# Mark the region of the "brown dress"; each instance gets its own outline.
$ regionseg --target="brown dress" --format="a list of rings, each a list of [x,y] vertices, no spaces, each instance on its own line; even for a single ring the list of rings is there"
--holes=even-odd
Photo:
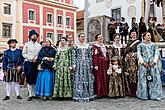
[[[111,97],[124,97],[125,95],[124,81],[124,77],[123,70],[121,73],[121,74],[116,73],[112,68],[112,74],[109,75],[109,87],[108,96]],[[110,50],[109,54],[110,64],[112,64],[111,59],[113,56],[118,56],[120,59],[120,63],[119,65],[121,69],[122,70],[123,58],[124,52],[124,48],[121,47],[117,48],[114,46],[110,46],[109,49],[110,47],[109,52]]]
[[[112,73],[110,74],[109,83],[109,88],[108,97],[123,97],[124,96],[124,92],[123,89],[124,91],[123,84],[123,80],[122,73],[118,74],[120,73],[115,72],[114,68],[113,70],[112,68]]]
[[[129,96],[136,97],[137,85],[137,73],[138,69],[137,71],[138,64],[136,56],[137,55],[131,56],[127,58],[127,56],[130,50],[132,50],[135,55],[137,51],[137,47],[140,42],[140,41],[136,39],[137,40],[132,40],[128,42],[126,49],[126,57],[124,63],[124,69],[125,67],[124,72],[125,70],[124,74],[125,72],[125,91],[127,96]]]
[[[126,67],[125,72],[125,89],[126,95],[131,96],[136,96],[136,91],[137,87],[136,83],[137,85],[137,73],[138,69],[137,65],[138,67],[136,55],[132,55],[134,56],[128,56],[128,58],[126,58],[126,62],[125,69]]]

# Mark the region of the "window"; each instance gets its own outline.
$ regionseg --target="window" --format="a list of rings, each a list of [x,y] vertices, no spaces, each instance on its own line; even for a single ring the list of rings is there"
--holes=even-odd
[[[62,24],[62,16],[58,16],[58,24]]]
[[[62,35],[63,34],[58,34],[57,37],[57,41],[59,41],[61,39]]]
[[[11,14],[11,4],[5,3],[4,4],[4,14]]]
[[[66,19],[66,25],[70,26],[70,18],[68,16]]]
[[[154,3],[151,3],[150,6],[149,16],[152,17],[154,17],[155,13],[154,12]]]
[[[47,21],[48,23],[52,23],[52,14],[47,14]]]
[[[53,33],[47,33],[47,38],[53,39]]]
[[[104,1],[105,0],[96,0],[96,4],[97,3]]]
[[[8,38],[12,37],[11,36],[11,34],[12,24],[4,23],[2,24],[3,28],[3,32],[1,33],[3,33],[3,37]]]
[[[29,10],[29,20],[35,20],[35,12],[31,10]]]
[[[115,20],[115,21],[120,22],[121,16],[121,9],[119,8],[115,9],[113,9],[112,12],[112,18],[116,19]]]

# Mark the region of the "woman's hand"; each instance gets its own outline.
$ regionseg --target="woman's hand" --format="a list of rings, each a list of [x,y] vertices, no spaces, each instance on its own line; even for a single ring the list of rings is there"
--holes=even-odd
[[[95,66],[94,69],[98,71],[98,66]]]
[[[150,65],[144,62],[144,64],[143,62],[144,67],[149,68],[150,66]]]
[[[148,66],[152,67],[156,65],[156,63],[154,62],[152,62],[148,64],[150,65]]]

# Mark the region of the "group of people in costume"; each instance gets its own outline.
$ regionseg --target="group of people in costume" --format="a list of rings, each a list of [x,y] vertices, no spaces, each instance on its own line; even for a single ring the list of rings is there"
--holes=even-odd
[[[98,97],[98,98],[105,97],[117,98],[126,96],[137,97],[144,100],[152,99],[154,100],[158,100],[162,99],[162,87],[160,77],[160,71],[158,67],[157,63],[160,57],[157,45],[151,42],[151,35],[148,31],[143,34],[143,40],[142,42],[137,39],[137,34],[136,30],[132,29],[129,34],[130,34],[130,41],[128,42],[126,47],[120,43],[121,35],[117,33],[113,35],[114,42],[112,45],[106,46],[104,42],[103,36],[99,34],[95,36],[95,40],[94,44],[90,45],[86,42],[86,38],[84,33],[79,34],[77,41],[73,46],[69,47],[67,43],[67,37],[61,37],[59,45],[56,49],[51,45],[53,44],[52,39],[46,38],[45,46],[41,47],[41,45],[36,41],[39,35],[35,30],[31,30],[29,36],[29,40],[24,46],[22,51],[16,48],[16,44],[18,43],[16,39],[11,39],[8,41],[9,49],[4,52],[3,65],[4,79],[6,82],[6,96],[4,100],[10,99],[10,94],[13,81],[14,82],[16,93],[17,99],[22,99],[19,92],[20,87],[19,82],[20,76],[24,73],[26,77],[26,80],[28,91],[29,96],[27,100],[30,101],[34,98],[40,97],[44,100],[50,99],[53,97],[64,100],[65,99],[73,99],[74,101],[83,102],[91,101]]]

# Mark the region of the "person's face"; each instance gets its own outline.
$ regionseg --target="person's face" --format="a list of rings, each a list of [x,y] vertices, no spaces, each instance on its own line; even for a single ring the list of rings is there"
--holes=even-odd
[[[9,44],[11,48],[15,48],[16,46],[16,42],[13,42],[13,41]]]
[[[65,39],[61,39],[60,43],[61,41],[61,45],[64,45],[62,46],[66,45],[66,40]]]
[[[35,42],[36,40],[37,42],[37,36],[38,35],[34,34],[31,36],[31,40]]]
[[[135,32],[131,32],[131,36],[130,34],[131,39],[136,39],[137,37],[137,33]]]
[[[103,41],[103,36],[101,35],[99,35],[97,39],[98,42],[102,43]]]
[[[79,41],[83,43],[84,41],[85,43],[85,35],[83,34],[81,34],[79,38],[78,36]]]
[[[142,22],[144,22],[144,16],[142,19]]]
[[[118,61],[116,59],[113,63],[114,65],[118,65]]]
[[[46,46],[49,47],[51,46],[51,44],[49,40],[46,40]]]
[[[134,24],[136,21],[136,19],[133,19]]]
[[[115,35],[114,41],[115,43],[119,43],[120,41],[120,36],[118,34],[116,37]]]
[[[144,40],[147,41],[151,41],[151,35],[152,34],[148,33],[144,36]]]

